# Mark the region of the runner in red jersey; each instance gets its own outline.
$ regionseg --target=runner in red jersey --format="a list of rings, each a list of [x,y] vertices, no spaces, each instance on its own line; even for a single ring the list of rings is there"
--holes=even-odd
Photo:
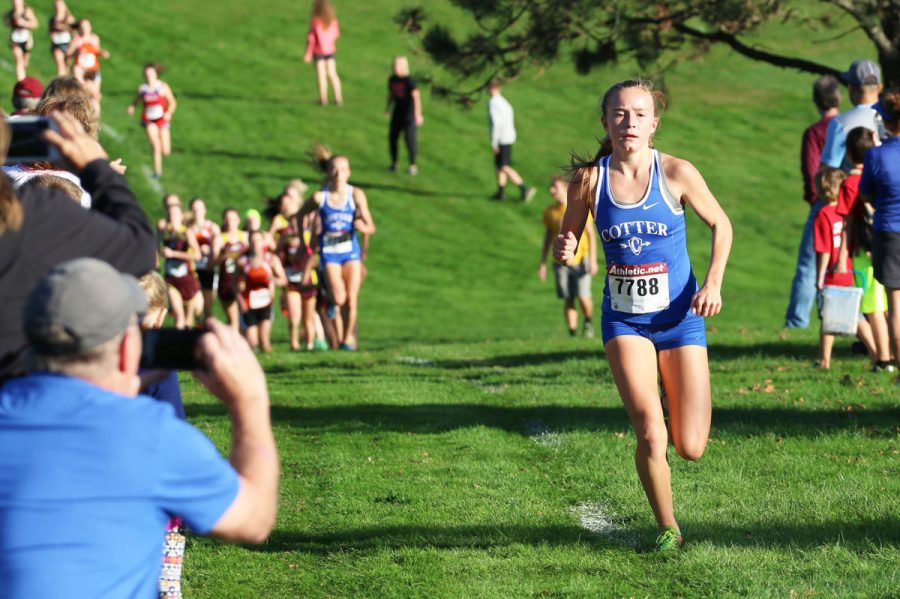
[[[260,347],[266,353],[271,353],[271,328],[272,306],[275,295],[275,286],[284,286],[287,281],[281,262],[276,255],[265,251],[263,234],[258,231],[250,234],[250,249],[246,256],[239,262],[238,274],[239,302],[244,318],[246,339],[253,349]]]
[[[107,60],[110,56],[109,52],[102,48],[99,36],[93,32],[90,20],[82,19],[77,24],[76,33],[67,50],[67,56],[70,58],[74,57],[73,74],[79,81],[83,83],[88,92],[98,118],[101,114],[100,103],[102,97],[101,88],[100,56]]]
[[[193,267],[193,259],[199,255],[199,247],[195,236],[184,224],[181,203],[177,195],[170,194],[165,197],[164,202],[167,212],[167,218],[158,222],[158,233],[161,245],[161,254],[164,261],[164,275],[167,283],[171,310],[176,322],[176,328],[191,328],[195,325],[196,317],[203,311],[203,298]]]
[[[194,262],[196,273],[204,299],[203,316],[204,320],[213,316],[213,307],[214,293],[217,286],[218,278],[216,271],[216,257],[219,249],[216,242],[220,239],[219,225],[208,219],[206,205],[203,199],[195,196],[191,201],[190,229],[195,235],[200,252]]]
[[[170,122],[177,105],[175,98],[168,84],[159,79],[159,75],[162,71],[162,67],[153,63],[149,63],[144,66],[144,76],[145,82],[139,86],[132,102],[127,108],[129,116],[133,115],[137,102],[142,102],[143,107],[141,115],[141,121],[146,133],[152,152],[154,173],[156,178],[161,178],[163,157],[171,154]]]
[[[237,210],[233,208],[227,208],[223,211],[222,220],[222,229],[215,243],[218,248],[216,262],[219,266],[218,296],[221,302],[229,323],[235,330],[239,330],[240,326],[239,309],[236,299],[238,261],[249,249],[248,233],[240,229],[240,216]]]
[[[284,293],[284,298],[287,308],[291,349],[297,352],[300,348],[300,324],[303,323],[307,350],[313,350],[316,337],[316,315],[315,311],[318,281],[314,271],[315,257],[314,249],[306,242],[307,237],[304,231],[296,231],[292,226],[282,230],[279,238],[278,251],[286,273],[287,283]]]

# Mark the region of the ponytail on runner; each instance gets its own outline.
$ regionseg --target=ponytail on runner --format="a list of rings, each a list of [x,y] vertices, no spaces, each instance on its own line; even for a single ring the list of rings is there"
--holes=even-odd
[[[336,159],[347,159],[347,155],[333,154],[329,147],[322,144],[316,143],[311,152],[312,157],[315,168],[324,174],[324,178],[323,182],[326,186],[330,186],[333,181],[333,166]]]

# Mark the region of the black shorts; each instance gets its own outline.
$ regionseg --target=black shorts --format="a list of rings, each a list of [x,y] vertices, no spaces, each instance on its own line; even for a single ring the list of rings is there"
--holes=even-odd
[[[511,159],[512,145],[499,145],[499,151],[494,157],[495,167],[499,169],[504,166],[511,166],[512,162]]]
[[[59,50],[64,54],[66,53],[69,47],[69,43],[66,43],[62,44],[51,44],[51,53],[52,53],[57,50]]]
[[[873,231],[872,258],[875,279],[889,289],[900,289],[900,233],[881,231]]]
[[[260,325],[259,324],[266,320],[271,320],[272,314],[272,306],[270,305],[264,308],[251,309],[243,314],[243,318],[244,322],[247,327]]]
[[[315,54],[314,56],[314,60],[317,61],[323,61],[331,59],[333,59],[335,55],[334,53],[330,53],[332,54],[323,55]]]
[[[217,273],[212,270],[196,270],[201,289],[206,290],[215,290],[217,286]]]

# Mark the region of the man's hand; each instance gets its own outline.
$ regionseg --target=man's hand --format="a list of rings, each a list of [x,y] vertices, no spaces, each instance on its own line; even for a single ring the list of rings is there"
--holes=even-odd
[[[203,369],[194,372],[195,376],[219,399],[231,409],[242,403],[263,401],[268,405],[268,396],[264,373],[257,359],[246,340],[229,326],[211,318],[205,322],[207,333],[200,338],[196,349],[199,362],[203,365]]]
[[[60,131],[46,130],[43,134],[44,139],[58,148],[63,157],[75,172],[81,171],[90,163],[99,159],[107,160],[108,156],[98,142],[85,133],[80,123],[71,115],[58,111],[53,111],[49,116],[56,124]]]

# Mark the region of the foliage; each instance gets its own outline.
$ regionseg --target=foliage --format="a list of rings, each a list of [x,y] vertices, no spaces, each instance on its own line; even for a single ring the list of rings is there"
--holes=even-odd
[[[476,81],[475,86],[465,89],[437,83],[438,92],[468,104],[492,76],[517,77],[524,68],[552,64],[568,54],[578,73],[587,75],[593,68],[633,57],[642,69],[664,73],[666,67],[690,54],[702,52],[719,43],[746,57],[782,67],[818,74],[840,75],[840,69],[798,56],[775,53],[745,40],[769,21],[813,31],[833,32],[838,26],[840,14],[849,15],[855,27],[863,31],[874,45],[888,84],[900,84],[900,3],[896,0],[820,0],[829,10],[814,16],[782,0],[615,0],[599,3],[592,0],[452,0],[455,5],[472,16],[476,29],[460,39],[441,23],[426,29],[427,12],[420,7],[402,9],[395,19],[406,31],[422,35],[422,46],[432,59],[465,81]]]

